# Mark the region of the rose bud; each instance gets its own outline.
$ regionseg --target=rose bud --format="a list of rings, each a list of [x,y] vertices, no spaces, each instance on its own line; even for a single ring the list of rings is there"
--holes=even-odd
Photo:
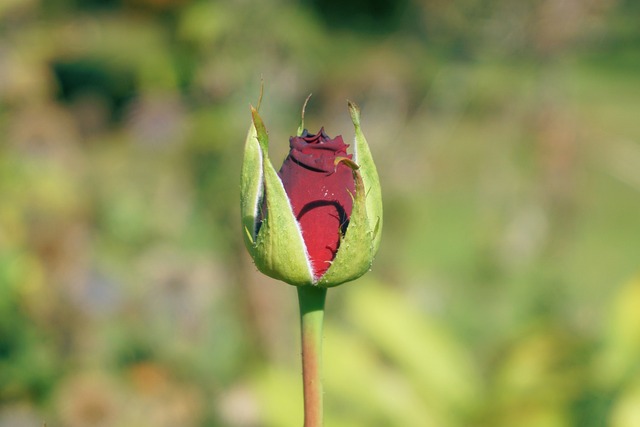
[[[316,285],[327,288],[356,279],[368,271],[379,246],[382,226],[382,201],[378,175],[366,140],[360,128],[360,111],[354,103],[348,103],[355,130],[354,154],[347,154],[347,146],[341,136],[331,139],[322,128],[316,135],[304,130],[304,108],[297,136],[290,138],[290,151],[278,174],[268,158],[268,132],[257,111],[252,108],[253,122],[246,140],[241,180],[241,209],[246,245],[258,269],[266,275],[296,286]]]

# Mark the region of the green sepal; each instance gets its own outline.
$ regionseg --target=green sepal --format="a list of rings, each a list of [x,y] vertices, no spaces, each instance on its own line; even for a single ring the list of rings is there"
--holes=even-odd
[[[383,223],[383,209],[380,182],[376,167],[368,145],[360,126],[360,112],[359,107],[354,103],[348,100],[348,105],[355,132],[354,161],[358,164],[364,185],[366,200],[366,211],[369,224],[369,228],[372,232],[372,257],[376,254],[380,245],[382,227]]]
[[[301,118],[297,131],[297,135],[298,137],[302,136],[302,134],[304,130],[304,119],[306,107],[312,95],[313,94],[309,94],[305,100],[305,101],[302,108],[301,114]]]
[[[363,179],[357,165],[347,158],[336,159],[336,163],[343,162],[352,168],[355,185],[355,192],[352,211],[346,233],[340,242],[336,256],[328,270],[318,281],[318,287],[332,287],[358,278],[370,270],[374,255],[372,243],[373,235],[367,213],[367,196]]]
[[[245,144],[244,155],[241,174],[241,213],[244,241],[247,248],[253,258],[255,250],[257,218],[259,206],[262,198],[263,192],[262,155],[258,142],[256,129],[252,122],[249,129]]]
[[[261,154],[261,171],[264,187],[265,214],[254,242],[251,252],[257,268],[266,275],[292,285],[301,286],[311,285],[314,281],[311,265],[309,261],[302,235],[283,185],[268,157],[268,136],[264,124],[257,111],[252,108],[253,126],[256,132],[255,138]]]

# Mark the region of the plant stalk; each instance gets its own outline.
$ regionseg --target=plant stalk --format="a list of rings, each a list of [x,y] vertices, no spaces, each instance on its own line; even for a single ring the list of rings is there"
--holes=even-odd
[[[304,427],[323,427],[323,407],[322,370],[322,337],[324,310],[327,289],[314,286],[297,286],[301,323],[301,337],[304,407]]]

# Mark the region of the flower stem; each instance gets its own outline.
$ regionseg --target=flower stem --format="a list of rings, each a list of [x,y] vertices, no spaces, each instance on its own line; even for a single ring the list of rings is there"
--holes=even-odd
[[[323,423],[323,397],[321,373],[322,369],[322,334],[326,289],[314,286],[297,286],[300,310],[301,324],[301,337],[304,403],[304,427],[321,427]]]

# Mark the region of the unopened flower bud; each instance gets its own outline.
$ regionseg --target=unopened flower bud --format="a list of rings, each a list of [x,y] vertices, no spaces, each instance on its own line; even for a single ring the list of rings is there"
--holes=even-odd
[[[290,138],[290,151],[278,174],[270,161],[268,155],[268,138],[265,126],[257,111],[252,108],[253,121],[246,140],[241,182],[241,209],[246,245],[258,269],[265,274],[293,285],[330,287],[356,279],[368,271],[379,246],[382,224],[382,202],[378,175],[365,138],[360,128],[360,111],[354,103],[348,103],[356,134],[353,154],[349,154],[341,136],[331,139],[322,128],[315,134],[310,134],[305,128],[302,120],[297,136]]]

